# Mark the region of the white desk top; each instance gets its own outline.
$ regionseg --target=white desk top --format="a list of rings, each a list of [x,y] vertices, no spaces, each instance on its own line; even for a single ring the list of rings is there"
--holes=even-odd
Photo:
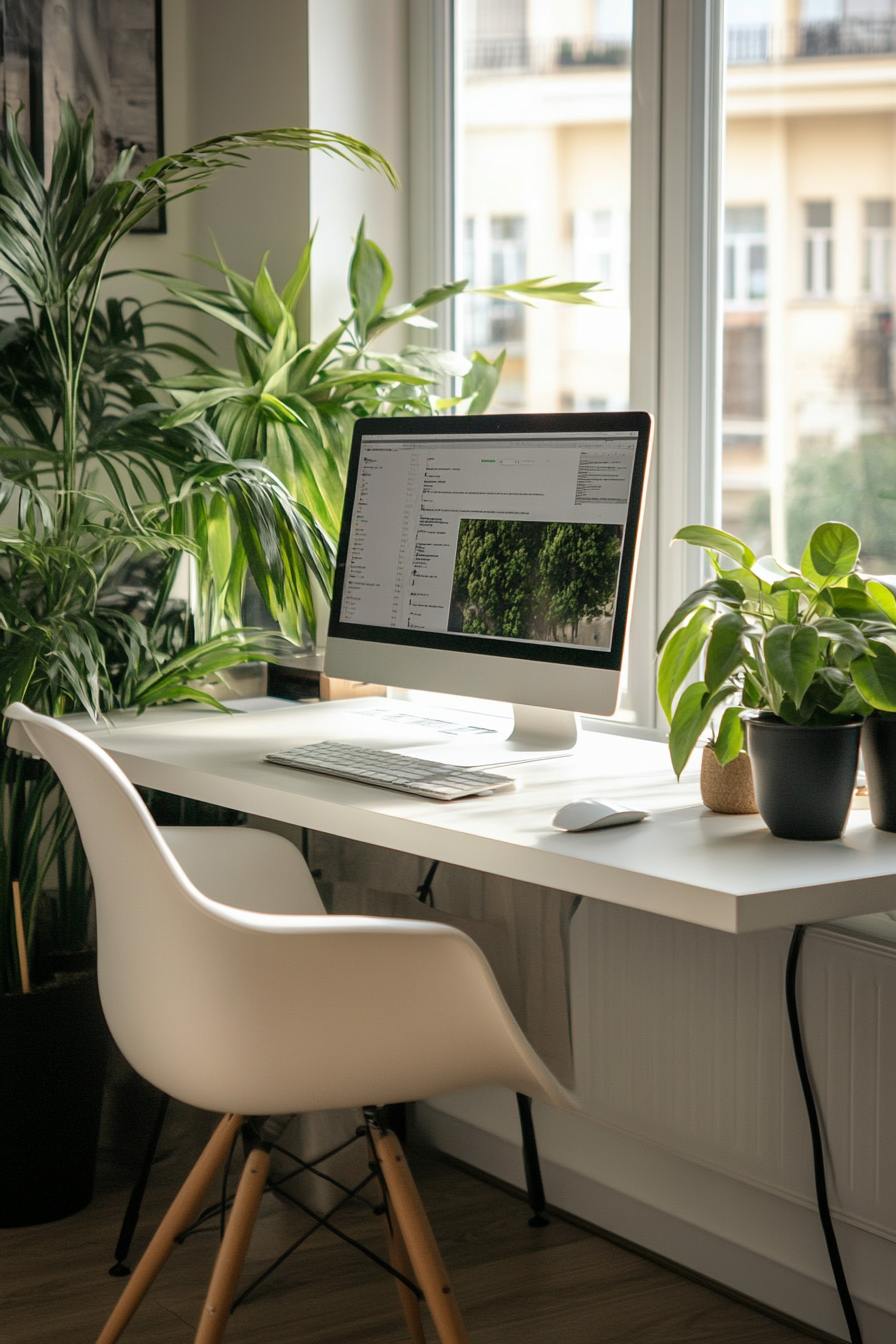
[[[871,913],[896,907],[896,835],[876,831],[866,810],[853,813],[841,840],[814,844],[772,838],[759,817],[731,817],[712,814],[701,806],[695,771],[676,784],[664,745],[629,737],[588,731],[574,756],[499,769],[518,780],[517,791],[441,804],[382,789],[270,765],[262,760],[267,751],[304,742],[343,738],[384,746],[381,713],[422,711],[417,707],[392,701],[360,700],[299,706],[231,716],[180,707],[121,720],[113,728],[92,728],[85,719],[72,720],[110,751],[131,779],[136,783],[309,828],[643,910],[729,932],[745,932]],[[559,805],[583,796],[603,796],[651,811],[651,820],[637,825],[578,835],[553,831],[550,822]],[[413,742],[446,740],[415,733]],[[395,729],[388,728],[388,742],[398,745]]]

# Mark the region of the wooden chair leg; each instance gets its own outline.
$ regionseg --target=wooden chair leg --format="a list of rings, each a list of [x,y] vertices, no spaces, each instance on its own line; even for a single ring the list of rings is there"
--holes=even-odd
[[[414,1273],[403,1235],[383,1177],[381,1185],[386,1214],[389,1256],[393,1268],[409,1279],[414,1280]],[[412,1344],[426,1344],[425,1334],[419,1300],[402,1281],[396,1279],[395,1284],[405,1317]],[[372,1163],[375,1155],[373,1150],[370,1130],[368,1130],[368,1146]]]
[[[230,1315],[238,1279],[244,1263],[255,1221],[270,1169],[270,1154],[262,1149],[254,1149],[246,1160],[223,1239],[220,1246],[199,1325],[195,1337],[195,1344],[220,1344]]]
[[[224,1162],[242,1122],[243,1116],[228,1114],[223,1117],[167,1212],[140,1261],[132,1273],[124,1290],[97,1340],[97,1344],[115,1344],[138,1308],[143,1298],[172,1252],[176,1238],[195,1220],[214,1175]]]
[[[397,1226],[403,1238],[417,1282],[422,1290],[441,1344],[469,1344],[469,1339],[431,1228],[399,1142],[393,1133],[371,1128],[371,1135],[389,1195]]]

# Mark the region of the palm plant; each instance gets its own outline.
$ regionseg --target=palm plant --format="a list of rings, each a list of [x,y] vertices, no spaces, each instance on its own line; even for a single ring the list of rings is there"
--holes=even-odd
[[[138,304],[99,300],[111,249],[148,213],[202,187],[222,168],[239,165],[256,146],[323,150],[384,173],[395,184],[393,171],[375,151],[346,137],[298,127],[219,137],[155,161],[134,178],[128,176],[133,151],[125,151],[105,180],[93,190],[93,115],[82,124],[66,103],[47,185],[19,134],[14,113],[5,108],[5,146],[0,171],[0,345],[0,509],[0,690],[3,705],[18,698],[50,714],[81,708],[94,717],[110,709],[186,697],[212,699],[193,683],[232,664],[269,654],[269,639],[234,627],[194,643],[189,614],[178,613],[169,597],[183,554],[201,555],[215,544],[207,526],[233,529],[244,564],[278,612],[301,602],[311,572],[325,580],[330,565],[328,536],[263,462],[236,460],[207,423],[170,424],[170,403],[153,390],[161,378],[157,360],[171,354],[195,358],[197,346],[179,329],[149,328]],[[82,860],[71,855],[71,817],[43,767],[5,750],[0,761],[0,925],[4,950],[14,947],[10,881],[20,879],[31,944],[40,914],[38,897],[49,865],[55,864],[63,891],[51,940],[56,946],[83,943],[87,919],[87,886]],[[122,599],[122,578],[137,562],[153,575],[141,611]],[[19,988],[18,968],[5,950],[0,958],[0,991]]]
[[[401,324],[430,329],[436,326],[425,312],[467,291],[467,279],[431,287],[411,302],[389,306],[394,273],[382,250],[368,238],[362,218],[348,268],[349,315],[318,343],[301,333],[298,303],[311,268],[313,236],[281,293],[275,289],[264,259],[254,280],[232,270],[221,257],[209,263],[224,278],[223,290],[161,272],[139,273],[162,283],[175,303],[216,318],[234,333],[237,369],[219,367],[196,355],[192,374],[162,381],[179,406],[163,423],[170,430],[208,425],[235,461],[261,463],[281,481],[316,531],[309,536],[322,547],[305,551],[307,569],[329,598],[353,424],[358,417],[485,412],[499,382],[505,352],[492,361],[477,351],[470,360],[456,352],[408,344],[395,354],[375,348],[382,335]],[[248,567],[242,543],[220,513],[209,510],[203,520],[207,543],[197,565],[208,634],[239,625]],[[552,277],[541,277],[472,292],[530,304],[538,300],[591,305],[592,282],[555,282]],[[302,636],[296,620],[300,613],[313,638],[315,624],[310,582],[295,601],[280,607],[268,584],[261,589],[269,608],[278,613],[282,630],[296,640]],[[461,381],[456,396],[441,396],[437,389],[447,378]]]

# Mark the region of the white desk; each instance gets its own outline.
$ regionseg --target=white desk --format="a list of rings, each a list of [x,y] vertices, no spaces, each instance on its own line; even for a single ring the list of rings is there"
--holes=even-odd
[[[876,831],[867,811],[854,812],[840,841],[809,843],[772,838],[759,817],[726,817],[707,812],[701,805],[695,772],[676,784],[663,744],[606,733],[587,733],[575,756],[499,769],[518,780],[517,791],[444,804],[268,764],[264,753],[288,745],[337,738],[397,745],[395,729],[384,732],[378,713],[429,712],[405,703],[379,699],[307,705],[227,717],[183,707],[120,720],[114,727],[93,728],[86,719],[74,721],[107,749],[135,783],[321,831],[735,933],[824,921],[896,908],[896,835]],[[564,803],[589,794],[630,802],[652,812],[648,823],[573,836],[551,829],[552,814]],[[416,733],[414,742],[440,740]]]

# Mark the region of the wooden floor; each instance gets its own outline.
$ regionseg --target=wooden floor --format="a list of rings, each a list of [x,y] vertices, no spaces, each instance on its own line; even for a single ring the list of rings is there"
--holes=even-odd
[[[545,1229],[529,1229],[526,1207],[517,1199],[430,1154],[410,1150],[412,1165],[474,1344],[688,1344],[692,1341],[731,1344],[797,1344],[805,1335],[558,1218]],[[69,1219],[35,1228],[0,1231],[0,1336],[5,1344],[92,1344],[123,1285],[106,1274],[131,1176],[121,1164],[103,1163],[93,1205]],[[226,1337],[228,1344],[405,1344],[407,1337],[393,1284],[381,1270],[325,1231],[295,1254],[233,1317]],[[181,1344],[192,1339],[216,1247],[216,1233],[209,1229],[176,1251],[123,1338],[129,1344]],[[267,1196],[251,1247],[246,1281],[308,1225],[303,1215]],[[196,1142],[180,1143],[155,1165],[137,1245],[140,1249],[191,1162]],[[363,1210],[340,1218],[341,1226],[386,1253],[380,1219]]]

